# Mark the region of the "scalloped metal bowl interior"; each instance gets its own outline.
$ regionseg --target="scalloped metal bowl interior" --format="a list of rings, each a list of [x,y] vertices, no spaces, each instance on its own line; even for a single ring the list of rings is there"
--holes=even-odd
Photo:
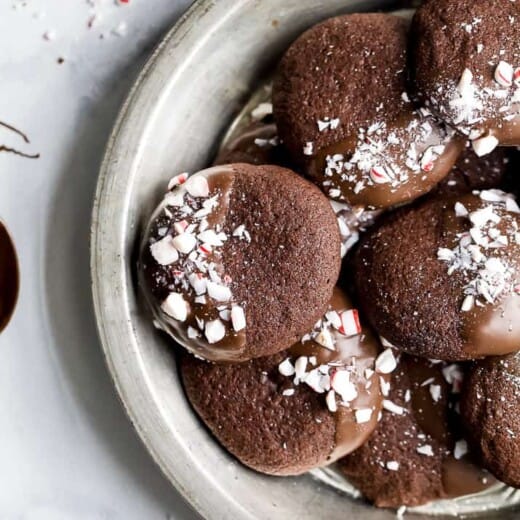
[[[388,0],[283,0],[203,0],[196,3],[160,45],[138,80],[123,109],[109,143],[99,180],[93,215],[91,264],[94,302],[100,336],[108,365],[125,408],[148,450],[169,479],[204,517],[209,518],[320,518],[326,515],[329,520],[349,518],[380,519],[395,517],[393,513],[373,508],[360,501],[349,498],[308,475],[296,478],[264,477],[240,465],[224,451],[201,424],[187,402],[178,376],[171,344],[153,329],[150,318],[140,300],[133,275],[134,251],[144,219],[150,214],[168,179],[177,171],[197,171],[208,164],[223,133],[245,101],[290,42],[310,25],[341,12],[366,11],[389,6]]]

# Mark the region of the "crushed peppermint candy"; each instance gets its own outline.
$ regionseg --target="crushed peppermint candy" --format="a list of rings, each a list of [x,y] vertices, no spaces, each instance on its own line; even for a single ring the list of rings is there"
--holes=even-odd
[[[473,150],[478,157],[482,157],[492,152],[499,144],[499,140],[495,136],[491,135],[486,136],[475,139],[471,142]]]
[[[386,468],[389,470],[394,471],[398,471],[400,465],[399,464],[397,461],[390,461],[386,463]]]
[[[404,415],[406,410],[402,407],[396,404],[392,401],[387,399],[384,399],[382,404],[384,409],[394,414],[399,415]]]
[[[359,389],[363,387],[364,380],[366,389],[377,372],[373,369],[356,365],[356,356],[340,361],[331,361],[326,364],[319,364],[316,356],[301,355],[295,359],[287,358],[278,365],[278,371],[282,376],[292,377],[294,386],[305,384],[317,393],[325,394],[325,402],[329,411],[334,414],[340,407],[351,407],[358,396]],[[336,350],[336,342],[342,337],[350,337],[363,334],[356,309],[337,311],[331,308],[316,325],[313,330],[302,338],[302,345],[311,340],[332,351]],[[373,410],[369,408],[353,409],[356,422],[361,423],[368,422],[372,415]]]
[[[169,316],[180,322],[184,322],[187,318],[189,310],[189,304],[184,298],[182,294],[175,292],[171,292],[164,301],[161,306],[162,310]]]
[[[312,156],[314,152],[314,146],[313,142],[309,142],[311,141],[307,142],[303,148],[303,154],[308,156]]]
[[[462,440],[457,441],[455,445],[453,454],[455,459],[459,460],[467,454],[469,450],[467,442],[468,441]]]
[[[455,364],[450,364],[442,368],[442,373],[444,378],[449,385],[451,385],[451,393],[455,394],[459,394],[461,390],[464,377],[464,373],[459,365],[454,363]]]
[[[334,130],[338,127],[340,123],[340,119],[338,118],[324,118],[324,120],[318,120],[317,123],[318,129],[321,133],[322,132],[326,130]]]
[[[269,115],[273,114],[273,106],[271,102],[262,102],[256,107],[251,111],[251,116],[254,121],[260,121]]]
[[[495,304],[503,295],[514,293],[519,282],[518,253],[520,249],[519,208],[513,196],[496,189],[476,192],[482,202],[477,210],[469,212],[460,201],[455,210],[455,217],[469,220],[471,226],[468,232],[461,232],[456,235],[457,243],[453,249],[439,248],[437,254],[438,259],[448,264],[448,275],[457,272],[462,273],[467,281],[463,289],[462,312],[470,312],[476,305]],[[511,254],[511,246],[518,246],[516,254]]]
[[[154,221],[156,229],[149,241],[149,251],[156,263],[164,268],[155,274],[158,282],[169,287],[170,292],[161,304],[161,309],[164,314],[180,323],[185,323],[187,339],[204,338],[208,344],[218,343],[228,335],[235,336],[246,328],[246,315],[244,307],[233,299],[230,276],[223,272],[219,260],[222,247],[230,240],[243,240],[248,242],[252,239],[244,226],[238,226],[229,237],[218,223],[210,224],[209,218],[219,203],[220,193],[211,194],[207,174],[198,174],[190,177],[186,172],[172,178],[168,184],[168,191]]]
[[[397,366],[397,361],[395,357],[391,348],[387,348],[380,354],[376,360],[375,365],[375,369],[378,373],[385,374],[389,374],[394,371]]]
[[[427,105],[434,108],[446,120],[452,124],[472,141],[477,141],[473,145],[475,152],[481,156],[491,152],[498,144],[498,139],[491,134],[485,135],[486,129],[486,121],[496,119],[508,122],[520,117],[520,70],[517,77],[518,68],[507,62],[500,60],[494,66],[494,80],[491,85],[484,86],[480,85],[482,78],[476,75],[467,67],[463,72],[457,84],[453,82],[446,85],[438,85],[435,95],[430,96]]]
[[[356,422],[360,424],[368,422],[372,419],[373,410],[369,408],[363,408],[361,409],[355,410],[355,418]]]
[[[433,449],[431,445],[420,445],[422,446],[418,446],[416,450],[418,453],[423,455],[432,457],[434,454]]]
[[[408,124],[402,128],[391,128],[383,121],[376,122],[369,127],[359,129],[355,149],[349,152],[328,154],[325,159],[324,178],[323,184],[332,198],[341,199],[341,196],[332,197],[338,188],[341,194],[340,184],[345,183],[351,185],[356,194],[369,187],[381,184],[388,184],[393,192],[407,183],[413,175],[425,175],[432,171],[438,158],[443,155],[454,134],[453,130],[437,123],[425,108],[414,112]]]
[[[438,402],[440,399],[442,394],[440,385],[432,384],[430,385],[429,386],[429,391],[432,398],[434,402]]]
[[[352,207],[349,205],[334,199],[341,198],[340,190],[337,191],[329,190],[330,199],[329,199],[337,218],[341,239],[341,257],[343,258],[347,253],[359,240],[360,232],[365,230],[373,224],[376,218],[381,212],[381,210],[369,210],[362,206]]]

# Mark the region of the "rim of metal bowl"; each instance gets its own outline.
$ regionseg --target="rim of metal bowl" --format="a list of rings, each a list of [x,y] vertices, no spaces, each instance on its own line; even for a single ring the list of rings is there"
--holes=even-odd
[[[183,451],[178,452],[179,461],[178,470],[174,473],[170,472],[150,441],[151,437],[133,409],[128,406],[126,387],[117,368],[112,349],[109,348],[109,342],[105,322],[107,317],[103,307],[103,298],[101,292],[102,279],[100,272],[100,260],[103,255],[99,247],[101,236],[100,222],[102,221],[104,210],[102,200],[105,187],[109,180],[114,151],[124,128],[132,118],[132,108],[142,91],[164,52],[174,40],[181,43],[193,22],[209,11],[215,4],[215,0],[195,0],[177,22],[159,42],[136,79],[121,108],[106,146],[97,183],[92,212],[90,247],[90,264],[93,301],[97,327],[104,357],[121,403],[130,421],[137,432],[142,442],[156,464],[166,477],[198,513],[205,516],[211,511],[209,501],[203,500],[193,494],[188,487],[189,477],[187,470],[190,461]],[[234,500],[235,511],[241,510],[242,513],[248,513]]]

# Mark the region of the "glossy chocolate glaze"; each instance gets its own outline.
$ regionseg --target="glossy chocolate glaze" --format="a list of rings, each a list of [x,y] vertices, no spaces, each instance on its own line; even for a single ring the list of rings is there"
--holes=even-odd
[[[465,350],[475,358],[493,355],[502,355],[520,350],[520,294],[513,290],[506,290],[496,302],[477,305],[467,312],[460,311],[461,327],[461,333],[465,346]],[[449,201],[443,215],[443,240],[446,247],[451,248],[457,244],[457,234],[468,231],[470,224],[466,218],[456,217],[453,207],[456,201],[462,203],[470,213],[487,205],[477,196],[472,194]],[[491,252],[490,256],[498,256],[507,260],[514,271],[513,281],[520,282],[520,244],[510,239],[507,246]],[[496,226],[502,233],[509,236],[508,231],[513,221],[520,227],[520,215],[503,211],[499,211],[503,218]],[[463,275],[454,274],[452,279],[462,287],[466,279]]]
[[[11,317],[17,302],[19,287],[19,272],[16,252],[14,244],[5,226],[0,221],[0,332],[5,328]]]
[[[453,388],[447,382],[442,372],[442,368],[446,367],[445,363],[432,363],[425,360],[419,360],[413,363],[407,362],[407,368],[411,386],[411,409],[415,419],[422,430],[447,448],[447,453],[442,462],[442,480],[445,493],[447,497],[452,498],[478,493],[488,488],[497,482],[495,478],[485,470],[476,465],[468,453],[457,460],[452,454],[455,446],[455,442],[463,437],[463,432],[458,414],[455,410],[458,399],[458,393],[453,393]],[[435,402],[430,391],[430,385],[439,385],[441,398]],[[428,380],[428,384],[423,383]]]
[[[408,202],[428,192],[448,174],[464,148],[465,139],[455,136],[449,136],[443,127],[438,126],[431,117],[424,118],[414,112],[405,113],[397,120],[387,124],[381,136],[384,142],[389,134],[396,136],[396,141],[377,154],[378,166],[383,166],[389,170],[396,169],[401,170],[407,178],[401,181],[378,183],[372,181],[369,173],[356,166],[346,172],[334,172],[332,176],[326,174],[327,158],[340,154],[347,161],[353,157],[359,146],[359,134],[352,135],[340,142],[318,151],[309,166],[309,173],[331,198],[349,203],[350,205],[382,209]],[[445,150],[433,161],[432,169],[414,171],[406,165],[409,147],[416,146],[417,157],[421,157],[427,149],[442,144]],[[431,134],[423,141],[418,138],[418,128],[423,124],[428,124],[432,129]],[[365,142],[382,140],[377,136],[371,137],[367,134]],[[417,127],[411,131],[407,130],[411,125]],[[358,189],[361,184],[365,185],[362,189]]]
[[[505,120],[498,122],[497,126],[490,127],[487,133],[496,137],[499,141],[501,146],[520,146],[520,116],[518,115],[509,121]]]
[[[152,215],[141,246],[141,256],[139,272],[142,286],[154,315],[157,326],[163,330],[188,350],[201,357],[215,361],[229,361],[243,353],[246,342],[246,328],[236,333],[231,326],[226,326],[225,336],[219,341],[212,344],[208,343],[202,333],[197,337],[188,337],[188,331],[190,327],[199,332],[197,320],[211,321],[219,318],[219,304],[206,296],[206,303],[198,303],[194,300],[196,296],[193,291],[182,291],[189,304],[189,311],[186,320],[181,322],[167,315],[161,308],[161,303],[168,295],[162,291],[154,292],[155,283],[148,273],[147,267],[154,262],[150,254],[150,238],[154,239],[159,236],[158,229],[168,227],[168,233],[175,234],[173,228],[174,223],[181,218],[175,218],[175,209],[168,204],[166,197]],[[229,197],[233,184],[234,174],[231,170],[224,167],[215,167],[195,174],[204,177],[208,180],[210,193],[208,198],[216,196],[218,202],[207,217],[209,230],[225,223],[228,209]],[[220,275],[224,275],[219,253],[214,250],[207,257],[207,263],[215,263],[215,269]],[[174,193],[184,193],[185,189],[181,186],[174,189]],[[194,221],[190,216],[181,217],[190,224]]]
[[[355,385],[358,396],[346,406],[338,405],[338,409],[335,413],[336,425],[336,441],[335,446],[329,457],[329,463],[333,462],[353,451],[364,443],[376,427],[382,406],[382,396],[380,387],[379,374],[374,373],[368,380],[365,375],[366,368],[374,372],[374,364],[381,348],[379,342],[368,328],[362,328],[361,334],[348,337],[333,329],[331,330],[336,350],[331,350],[322,346],[313,340],[305,340],[294,345],[288,350],[292,357],[297,358],[301,356],[315,356],[317,360],[317,365],[356,366],[351,372],[351,380]],[[333,294],[330,305],[331,309],[339,312],[355,308],[345,292],[336,287]],[[357,423],[355,417],[355,410],[368,408],[373,409],[370,421],[363,423]],[[386,381],[389,377],[383,376]]]

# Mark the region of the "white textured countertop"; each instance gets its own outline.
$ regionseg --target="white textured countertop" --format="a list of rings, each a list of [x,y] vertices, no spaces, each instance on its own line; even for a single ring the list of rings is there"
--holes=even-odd
[[[2,466],[2,489],[0,493],[0,519],[185,519],[196,517],[160,473],[138,439],[124,413],[105,368],[95,329],[89,283],[89,228],[92,199],[102,153],[119,108],[144,60],[160,37],[188,6],[191,0],[132,0],[119,6],[114,0],[2,0],[0,6],[0,120],[14,125],[29,136],[32,145],[25,145],[18,136],[0,128],[0,144],[12,145],[28,153],[39,152],[42,158],[33,161],[0,152],[0,216],[14,236],[21,263],[21,292],[17,310],[8,328],[0,335],[0,458]]]

